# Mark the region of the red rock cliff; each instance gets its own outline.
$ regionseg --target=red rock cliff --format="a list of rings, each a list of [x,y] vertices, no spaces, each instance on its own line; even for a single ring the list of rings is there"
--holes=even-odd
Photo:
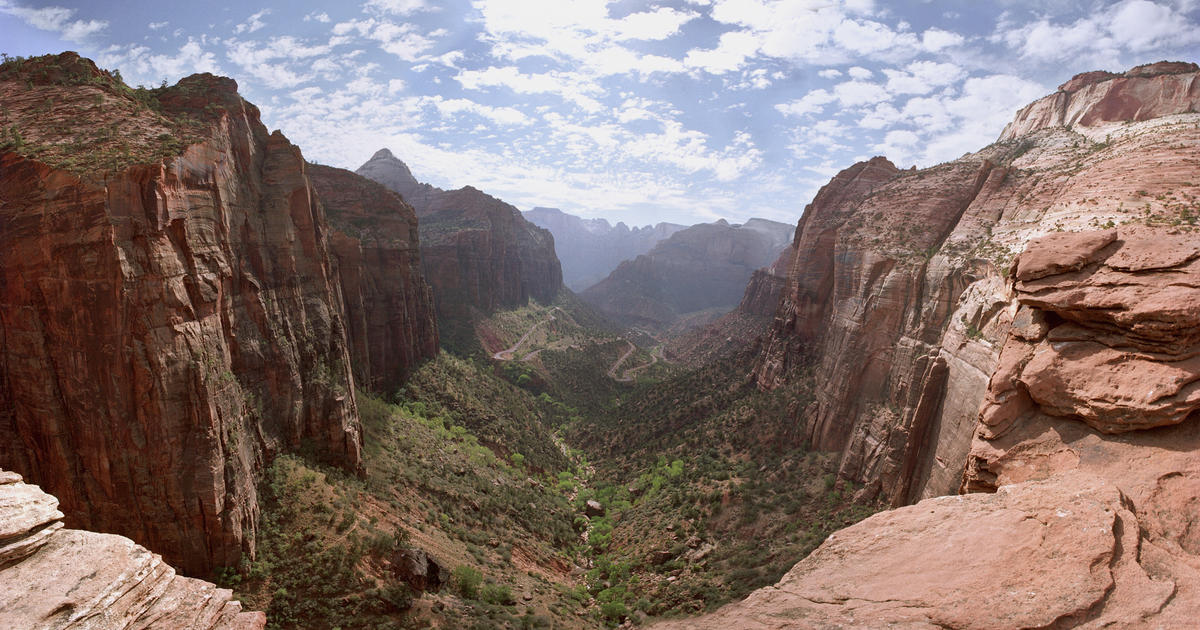
[[[346,170],[309,164],[308,174],[327,213],[332,230],[330,241],[336,259],[345,307],[344,315],[356,382],[373,390],[389,394],[395,391],[421,360],[435,356],[438,348],[438,337],[431,290],[422,275],[417,219],[414,210],[397,194],[366,178]]]
[[[0,102],[6,103],[4,124],[19,129],[24,143],[0,153],[0,371],[0,466],[17,471],[59,497],[69,526],[123,534],[159,552],[188,573],[201,574],[253,552],[258,505],[255,484],[264,463],[277,452],[304,449],[352,471],[361,465],[361,439],[336,276],[331,262],[324,213],[307,178],[301,152],[278,133],[268,134],[255,107],[239,98],[233,80],[198,74],[150,94],[163,114],[138,104],[125,87],[106,82],[90,63],[66,53],[42,68],[83,68],[64,80],[33,65],[32,89],[21,74],[0,76]],[[78,146],[90,144],[91,164],[72,161]],[[52,102],[49,115],[31,104]]]
[[[1160,97],[1165,88],[1145,93],[1153,119],[1131,114],[1130,119],[1081,118],[1070,128],[1055,125],[1000,142],[952,162],[919,171],[898,171],[881,157],[846,169],[817,195],[799,224],[789,278],[754,374],[761,388],[791,387],[790,372],[799,366],[811,366],[815,375],[815,403],[794,412],[813,448],[841,452],[841,477],[866,485],[865,493],[881,493],[897,505],[952,492],[958,488],[979,409],[1015,312],[1004,275],[1012,258],[1030,240],[1051,231],[1092,229],[1109,222],[1185,223],[1196,220],[1200,162],[1194,157],[1200,144],[1199,115],[1188,112],[1189,101],[1176,99],[1169,108]],[[1133,79],[1194,85],[1198,73],[1156,74],[1136,70],[1118,77],[1098,76],[1082,89],[1122,91]]]
[[[876,179],[854,196],[844,194],[870,165],[855,165],[823,190],[800,223],[795,262],[756,374],[762,387],[789,387],[793,365],[815,366],[816,402],[796,415],[818,447],[841,450],[841,474],[908,506],[883,512],[835,534],[775,584],[706,616],[655,626],[667,629],[901,627],[1171,628],[1192,626],[1200,603],[1200,456],[1200,134],[1200,117],[1182,101],[1152,117],[1105,118],[1039,128],[937,168]],[[1090,73],[1071,80],[1076,89],[1121,90],[1124,79],[1162,76],[1162,63],[1121,75]],[[924,247],[932,238],[917,233],[926,226],[949,231],[929,249],[903,256],[903,243]],[[1195,82],[1196,67],[1181,64],[1172,81]],[[1163,104],[1152,89],[1147,108]]]
[[[1106,122],[1143,121],[1163,116],[1200,110],[1200,67],[1193,63],[1161,62],[1136,67],[1122,74],[1091,72],[1078,75],[1059,87],[1059,91],[1032,103],[1018,112],[1014,121],[1005,128],[999,139],[1010,140],[1038,130],[1056,126],[1075,126],[1093,127]]]

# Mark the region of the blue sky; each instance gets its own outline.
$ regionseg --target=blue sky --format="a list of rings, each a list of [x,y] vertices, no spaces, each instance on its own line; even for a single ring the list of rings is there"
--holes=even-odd
[[[793,223],[829,176],[857,160],[882,153],[902,167],[935,165],[991,143],[1015,111],[1078,72],[1096,69],[1118,70],[1162,59],[1200,61],[1200,0],[1038,1],[708,0],[348,0],[337,3],[298,1],[266,3],[0,0],[0,50],[16,56],[76,50],[107,68],[119,68],[129,83],[153,85],[203,71],[233,76],[244,96],[261,107],[267,127],[280,129],[314,161],[353,169],[384,145],[410,165],[418,178],[449,189],[471,184],[525,209],[540,205],[637,224],[667,220],[685,223],[759,216]]]

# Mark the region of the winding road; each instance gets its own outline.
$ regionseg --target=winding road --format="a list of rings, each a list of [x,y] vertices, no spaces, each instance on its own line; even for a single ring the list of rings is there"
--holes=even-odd
[[[492,356],[496,360],[507,361],[513,360],[514,356],[519,348],[524,344],[537,327],[557,319],[552,313],[548,315],[547,319],[534,323],[516,343],[510,348],[497,352]],[[536,350],[525,355],[521,360],[527,360],[536,355],[541,350]],[[557,307],[551,310],[562,310]]]
[[[619,382],[630,382],[634,380],[634,374],[657,363],[660,358],[661,346],[656,346],[651,352],[651,360],[641,365],[626,369],[619,378],[616,374],[619,366],[626,361],[637,348],[633,343],[626,340],[629,345],[629,349],[611,365],[608,371],[608,376]]]

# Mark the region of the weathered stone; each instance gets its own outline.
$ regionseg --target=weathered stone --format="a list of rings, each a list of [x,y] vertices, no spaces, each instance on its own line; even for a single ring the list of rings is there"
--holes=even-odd
[[[63,529],[56,519],[62,516],[51,508],[58,502],[34,485],[15,482],[0,485],[0,528],[7,534],[0,537],[6,545],[0,549],[0,627],[54,630],[263,630],[266,620],[264,614],[242,612],[240,603],[231,599],[231,592],[200,580],[181,577],[157,555],[121,536]],[[10,556],[7,551],[21,547],[22,553]]]
[[[398,551],[391,560],[392,569],[397,578],[402,580],[415,590],[419,592],[427,591],[437,592],[450,581],[450,570],[423,550],[410,548]]]
[[[658,629],[767,629],[880,627],[985,629],[1072,626],[1067,620],[1084,620],[1097,609],[1102,619],[1133,623],[1152,617],[1175,593],[1171,579],[1152,578],[1137,561],[1138,519],[1116,487],[1104,480],[1080,474],[1064,474],[1042,481],[1007,486],[997,493],[927,499],[915,505],[882,513],[836,533],[774,586],[755,591],[747,599],[703,617],[654,625]],[[1119,599],[1128,605],[1113,614],[1103,604]]]

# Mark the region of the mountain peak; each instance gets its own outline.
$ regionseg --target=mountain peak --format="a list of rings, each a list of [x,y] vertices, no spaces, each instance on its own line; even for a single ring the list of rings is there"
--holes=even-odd
[[[382,159],[396,159],[393,153],[387,148],[382,148],[372,155],[371,160]]]

